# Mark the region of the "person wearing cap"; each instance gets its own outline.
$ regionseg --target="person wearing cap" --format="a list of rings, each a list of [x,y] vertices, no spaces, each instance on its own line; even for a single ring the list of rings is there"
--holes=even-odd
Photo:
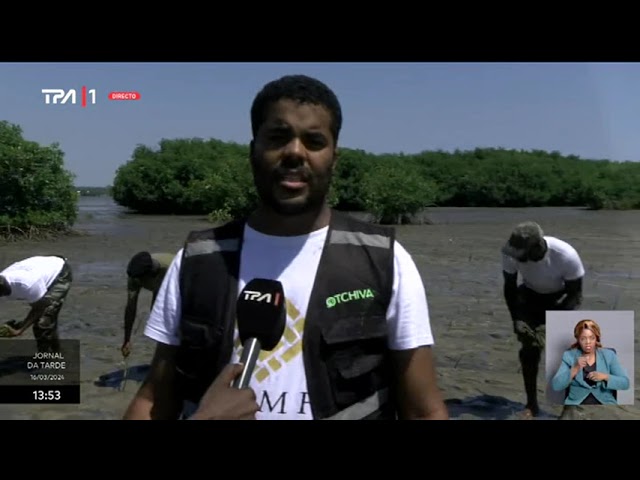
[[[502,250],[502,266],[504,282],[504,296],[513,324],[514,331],[521,345],[519,355],[527,401],[523,415],[528,418],[538,415],[539,409],[537,398],[537,374],[542,351],[545,346],[546,324],[546,310],[574,310],[580,307],[582,300],[583,279],[585,271],[580,255],[570,244],[556,237],[544,235],[542,228],[536,222],[528,221],[517,225]],[[518,273],[523,281],[518,286]]]
[[[152,308],[167,271],[173,260],[175,254],[167,253],[150,253],[145,250],[136,254],[131,258],[127,267],[127,274],[128,278],[127,287],[127,303],[125,308],[124,321],[124,339],[121,350],[123,356],[128,357],[131,351],[131,336],[137,312],[137,306],[139,294],[142,289],[146,290],[152,293],[152,297],[151,308]]]
[[[49,256],[33,256],[14,263],[10,265],[0,272],[0,297],[26,301],[31,308],[22,322],[11,320],[0,326],[0,337],[19,337],[31,326],[37,345],[38,351],[55,352],[59,350],[58,317],[71,286],[72,280],[72,270],[65,257],[53,255]]]

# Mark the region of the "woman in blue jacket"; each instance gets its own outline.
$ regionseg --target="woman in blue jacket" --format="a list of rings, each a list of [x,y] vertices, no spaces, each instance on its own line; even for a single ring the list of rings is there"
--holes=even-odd
[[[599,326],[595,321],[587,319],[579,321],[573,330],[576,341],[563,355],[561,364],[551,383],[553,389],[557,391],[568,390],[565,400],[565,405],[594,405],[617,404],[617,391],[629,389],[630,384],[628,375],[620,363],[615,350],[603,347],[601,341],[601,331]]]

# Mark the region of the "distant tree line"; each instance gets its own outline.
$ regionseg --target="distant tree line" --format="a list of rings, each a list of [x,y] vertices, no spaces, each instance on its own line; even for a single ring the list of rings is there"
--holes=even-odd
[[[371,213],[377,222],[396,223],[407,221],[428,206],[483,207],[582,206],[593,209],[640,209],[640,163],[582,159],[574,155],[564,156],[558,152],[530,151],[496,148],[478,148],[470,151],[430,151],[409,155],[400,153],[377,155],[354,149],[341,149],[331,199],[336,209]],[[142,145],[136,148],[130,161],[117,170],[113,184],[113,197],[118,204],[142,213],[211,214],[212,219],[224,219],[248,213],[257,203],[248,160],[249,146],[212,139],[163,139],[156,150]]]
[[[573,155],[564,156],[557,152],[512,150],[497,148],[479,148],[471,151],[428,151],[411,155],[399,153],[378,155],[355,149],[341,149],[331,194],[331,205],[341,210],[371,213],[372,221],[383,223],[403,223],[415,220],[429,206],[514,207],[543,206],[583,206],[593,209],[640,209],[640,162],[614,162],[603,160],[585,160]],[[248,159],[249,145],[210,139],[163,139],[156,149],[141,145],[135,148],[130,159],[117,170],[112,187],[83,187],[74,185],[75,176],[64,168],[64,155],[58,144],[46,146],[24,139],[20,126],[4,121],[0,123],[0,239],[44,236],[70,232],[77,217],[78,196],[111,195],[118,204],[143,214],[207,214],[213,222],[249,213],[257,202]]]

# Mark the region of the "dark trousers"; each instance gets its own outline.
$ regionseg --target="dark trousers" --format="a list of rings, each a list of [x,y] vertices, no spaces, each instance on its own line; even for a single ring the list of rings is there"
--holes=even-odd
[[[520,285],[518,289],[518,318],[526,323],[536,335],[532,336],[518,334],[518,339],[521,344],[519,355],[527,401],[527,407],[535,411],[538,409],[537,394],[537,378],[542,352],[545,348],[546,318],[546,312],[550,310],[558,310],[557,302],[564,295],[564,291],[548,294],[540,294],[530,289],[524,285]]]
[[[58,324],[58,316],[63,306],[73,280],[71,269],[65,258],[64,267],[50,286],[44,297],[49,300],[49,304],[40,318],[33,325],[33,331],[37,344],[38,351],[58,351],[60,347],[59,343]]]

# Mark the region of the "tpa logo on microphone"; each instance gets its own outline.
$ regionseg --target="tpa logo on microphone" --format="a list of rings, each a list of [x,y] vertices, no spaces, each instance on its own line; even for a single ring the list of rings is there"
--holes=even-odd
[[[278,306],[280,302],[280,293],[276,292],[275,294],[269,293],[263,293],[258,291],[244,290],[244,299],[252,301],[268,303],[272,303],[273,305]]]

